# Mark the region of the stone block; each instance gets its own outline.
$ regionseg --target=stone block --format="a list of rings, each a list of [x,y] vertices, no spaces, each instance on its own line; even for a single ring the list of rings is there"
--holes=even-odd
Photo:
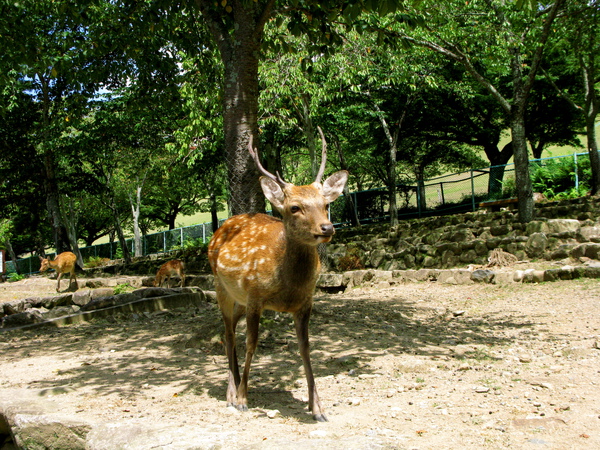
[[[515,282],[514,275],[512,272],[496,272],[493,280],[493,284],[508,284],[513,283]]]
[[[343,285],[343,275],[335,273],[323,273],[322,275],[321,273],[317,282],[317,287],[321,288],[325,288],[342,287]]]
[[[471,272],[471,278],[474,282],[485,283],[493,283],[496,276],[496,274],[494,271],[487,269],[479,269]]]
[[[551,219],[547,221],[548,233],[555,233],[559,234],[564,233],[570,233],[568,232],[576,233],[580,231],[580,222],[576,219]]]
[[[88,303],[91,299],[91,295],[92,291],[90,289],[86,289],[84,290],[80,290],[74,293],[72,298],[73,304],[80,306],[82,306]]]
[[[580,235],[587,241],[591,241],[591,240],[600,236],[600,227],[598,226],[584,226],[586,227],[581,227],[580,231]]]
[[[465,269],[451,269],[449,270],[444,270],[440,271],[437,280],[442,283],[451,284],[472,284],[475,282],[471,279],[472,271]]]
[[[548,243],[548,239],[544,233],[533,233],[529,238],[526,244],[526,251],[528,256],[534,258],[539,257],[543,255],[547,247]]]

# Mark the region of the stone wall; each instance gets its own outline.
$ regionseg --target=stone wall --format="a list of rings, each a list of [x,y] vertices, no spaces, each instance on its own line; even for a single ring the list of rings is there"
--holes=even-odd
[[[600,247],[600,200],[591,198],[581,198],[574,200],[536,204],[536,220],[526,224],[519,223],[516,211],[487,212],[483,210],[464,214],[401,221],[399,225],[394,227],[384,224],[364,226],[359,229],[338,230],[332,243],[327,246],[327,269],[340,272],[360,269],[399,270],[429,268],[443,269],[487,264],[490,252],[498,247],[515,256],[519,260],[564,260],[570,258],[581,261],[588,259],[599,259]]]

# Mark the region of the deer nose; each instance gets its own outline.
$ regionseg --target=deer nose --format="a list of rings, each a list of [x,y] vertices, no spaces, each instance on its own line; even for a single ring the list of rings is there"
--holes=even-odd
[[[330,236],[334,234],[335,232],[334,228],[332,223],[324,223],[320,226],[322,234],[325,236]]]

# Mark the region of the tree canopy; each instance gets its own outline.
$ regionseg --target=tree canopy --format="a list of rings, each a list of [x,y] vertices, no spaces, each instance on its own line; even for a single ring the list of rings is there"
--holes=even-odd
[[[125,235],[138,236],[156,227],[175,227],[178,216],[209,210],[216,227],[218,211],[226,207],[230,214],[266,209],[256,170],[247,150],[250,139],[258,148],[267,168],[296,183],[313,182],[320,153],[319,125],[324,131],[330,148],[328,168],[351,168],[351,187],[358,189],[386,186],[393,224],[398,186],[415,184],[444,172],[486,166],[502,167],[514,156],[521,221],[532,220],[533,206],[528,159],[540,156],[548,145],[579,145],[579,132],[585,128],[593,175],[592,193],[597,193],[600,182],[595,127],[598,108],[597,40],[598,2],[556,0],[547,3],[480,0],[469,2],[373,2],[240,0],[131,2],[99,0],[22,0],[0,4],[0,98],[0,199],[4,205],[0,218],[13,224],[5,229],[16,252],[77,249],[79,241],[87,244],[104,235],[118,237],[127,257]],[[504,173],[499,168],[490,176],[489,193],[499,191]]]

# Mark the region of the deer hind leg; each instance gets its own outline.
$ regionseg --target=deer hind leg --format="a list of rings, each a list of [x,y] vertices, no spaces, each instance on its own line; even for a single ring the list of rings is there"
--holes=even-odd
[[[77,281],[75,271],[71,272],[70,271],[69,286],[71,286],[73,280],[75,281],[76,285],[76,291],[78,288]]]
[[[219,293],[217,288],[220,307],[225,328],[225,345],[226,355],[228,359],[228,385],[226,399],[227,397],[227,406],[237,406],[237,390],[240,383],[240,377],[237,354],[235,332],[238,321],[245,314],[245,308],[237,303],[231,303],[224,299],[220,299]]]
[[[302,359],[306,376],[309,398],[309,409],[313,414],[313,418],[320,422],[325,422],[329,420],[326,417],[318,395],[315,382],[310,359],[310,352],[308,327],[311,311],[311,306],[301,310],[294,314],[295,325],[298,341],[299,349]]]
[[[261,313],[261,309],[253,309],[246,312],[246,321],[247,325],[246,336],[246,351],[244,369],[241,380],[237,390],[237,408],[242,411],[247,411],[248,409],[247,403],[248,383],[250,369],[252,360],[257,346],[258,340],[259,325]]]

